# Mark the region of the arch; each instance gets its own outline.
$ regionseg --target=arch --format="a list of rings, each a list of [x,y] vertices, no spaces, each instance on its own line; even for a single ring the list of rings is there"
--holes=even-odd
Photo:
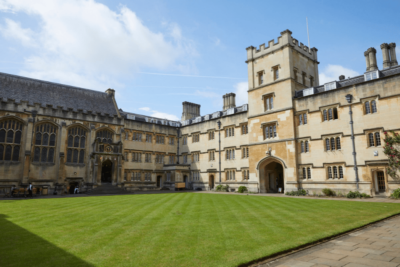
[[[285,162],[280,158],[275,156],[269,155],[263,158],[257,163],[256,170],[259,170],[260,165],[265,163],[265,161],[269,160],[278,162],[278,163],[282,164],[285,169],[287,168],[287,166]]]
[[[279,161],[275,159],[271,158],[272,159],[264,161],[259,167],[259,187],[261,193],[283,193],[285,186],[285,172],[283,164]]]
[[[25,126],[26,124],[27,126],[27,122],[22,119],[22,118],[12,115],[6,115],[0,118],[0,122],[2,122],[4,120],[16,120]]]
[[[61,128],[61,125],[58,124],[51,120],[47,119],[42,119],[44,120],[39,121],[36,123],[35,124],[35,129],[37,126],[41,126],[40,125],[48,123],[54,125],[52,126],[56,127],[57,130]]]
[[[112,132],[113,134],[117,134],[113,129],[107,126],[102,126],[96,129],[95,130],[96,133],[101,130],[108,130]]]
[[[67,131],[71,128],[76,127],[80,127],[85,128],[83,129],[87,131],[90,132],[90,128],[82,124],[78,123],[73,123],[71,124],[66,127]],[[108,128],[106,127],[102,126],[104,127],[103,128]],[[99,127],[101,128],[103,127]]]

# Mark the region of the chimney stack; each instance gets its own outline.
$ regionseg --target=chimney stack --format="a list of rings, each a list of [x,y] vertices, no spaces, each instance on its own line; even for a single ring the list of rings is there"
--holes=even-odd
[[[377,65],[376,54],[376,49],[372,47],[367,50],[368,51],[369,51],[370,67],[370,71],[375,70],[377,70],[378,69]]]
[[[340,82],[341,81],[345,79],[345,75],[340,75],[339,78]]]
[[[380,47],[381,47],[383,59],[383,69],[390,68],[391,65],[389,53],[389,45],[386,43],[382,43]]]
[[[234,93],[231,93],[223,95],[223,110],[225,110],[236,107],[235,98],[236,95]]]
[[[200,115],[200,105],[194,103],[188,102],[186,102],[186,101],[182,103],[183,107],[183,111],[181,120],[183,121],[197,117],[201,116]]]
[[[398,64],[396,56],[396,45],[395,43],[391,43],[389,44],[390,52],[390,62],[391,60],[390,65],[391,67],[399,65]]]
[[[366,71],[368,72],[370,69],[370,65],[369,54],[369,50],[368,50],[364,52],[364,54],[366,61]]]

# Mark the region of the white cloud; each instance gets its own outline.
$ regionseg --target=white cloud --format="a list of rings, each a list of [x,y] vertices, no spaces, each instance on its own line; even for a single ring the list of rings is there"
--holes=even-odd
[[[235,85],[236,91],[235,90],[236,98],[236,105],[238,106],[249,103],[248,102],[248,82],[241,82]]]
[[[344,67],[339,65],[328,65],[319,75],[319,81],[320,85],[322,85],[328,82],[334,81],[338,81],[340,75],[345,75],[346,78],[351,77],[353,77],[359,75],[359,73],[353,70]]]
[[[21,27],[19,23],[11,20],[5,20],[4,24],[0,26],[2,35],[7,38],[11,37],[20,41],[22,45],[27,46],[32,43],[37,43],[36,47],[27,58],[25,68],[20,74],[42,79],[56,80],[63,83],[85,86],[91,85],[102,91],[109,87],[109,83],[115,84],[116,77],[133,73],[147,67],[162,70],[183,70],[185,65],[193,69],[192,57],[197,55],[193,42],[184,37],[179,26],[174,23],[165,23],[164,32],[154,32],[147,28],[132,10],[124,6],[120,6],[116,12],[93,0],[35,0],[2,0],[0,4],[0,11],[22,13],[38,19],[37,23],[38,29],[33,30]]]
[[[156,117],[156,118],[172,120],[176,121],[180,121],[180,119],[175,115],[162,112],[160,112],[156,110],[152,110],[151,108],[147,107],[141,107],[143,108],[139,108],[139,110],[146,111],[144,112],[148,114],[148,116]]]
[[[176,121],[180,121],[180,119],[176,116],[175,115],[166,113],[160,112],[154,110],[150,111],[152,112],[151,116],[164,119],[172,120]]]
[[[26,29],[22,28],[20,24],[10,19],[5,19],[5,26],[0,26],[0,31],[3,35],[6,38],[10,39],[14,39],[21,42],[22,44],[26,46],[30,46],[34,44],[33,37],[33,31],[29,29]]]

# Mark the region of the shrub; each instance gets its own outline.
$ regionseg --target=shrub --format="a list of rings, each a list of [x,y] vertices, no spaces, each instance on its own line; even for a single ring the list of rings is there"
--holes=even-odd
[[[224,191],[222,190],[223,186],[223,185],[218,185],[215,187],[215,191]]]
[[[367,193],[363,193],[362,192],[361,197],[366,198],[370,198],[370,195],[366,194]]]
[[[336,195],[334,191],[328,188],[324,188],[322,191],[324,195],[329,196],[334,196]]]
[[[238,188],[238,192],[241,193],[247,192],[247,187],[245,186],[241,186]]]
[[[391,198],[398,199],[400,199],[400,188],[399,188],[395,190],[394,190],[392,194],[391,193]]]
[[[229,192],[229,185],[225,185],[224,187],[223,185],[223,190],[221,191],[228,192]]]
[[[286,192],[285,194],[291,196],[303,196],[307,195],[307,194],[306,190],[302,189],[301,189],[297,191]]]
[[[361,195],[359,191],[355,191],[355,192],[350,191],[347,195],[346,197],[349,198],[361,198]]]

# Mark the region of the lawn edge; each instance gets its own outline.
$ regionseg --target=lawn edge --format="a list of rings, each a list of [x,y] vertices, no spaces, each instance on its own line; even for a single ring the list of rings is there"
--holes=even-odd
[[[244,263],[237,265],[239,267],[254,267],[259,265],[264,264],[270,263],[284,257],[300,252],[318,245],[323,244],[353,232],[356,232],[369,227],[373,225],[392,218],[396,217],[400,217],[400,211],[399,213],[393,214],[389,216],[366,224],[359,227],[355,228],[336,234],[327,237],[311,242],[289,249],[285,250],[263,257]]]

